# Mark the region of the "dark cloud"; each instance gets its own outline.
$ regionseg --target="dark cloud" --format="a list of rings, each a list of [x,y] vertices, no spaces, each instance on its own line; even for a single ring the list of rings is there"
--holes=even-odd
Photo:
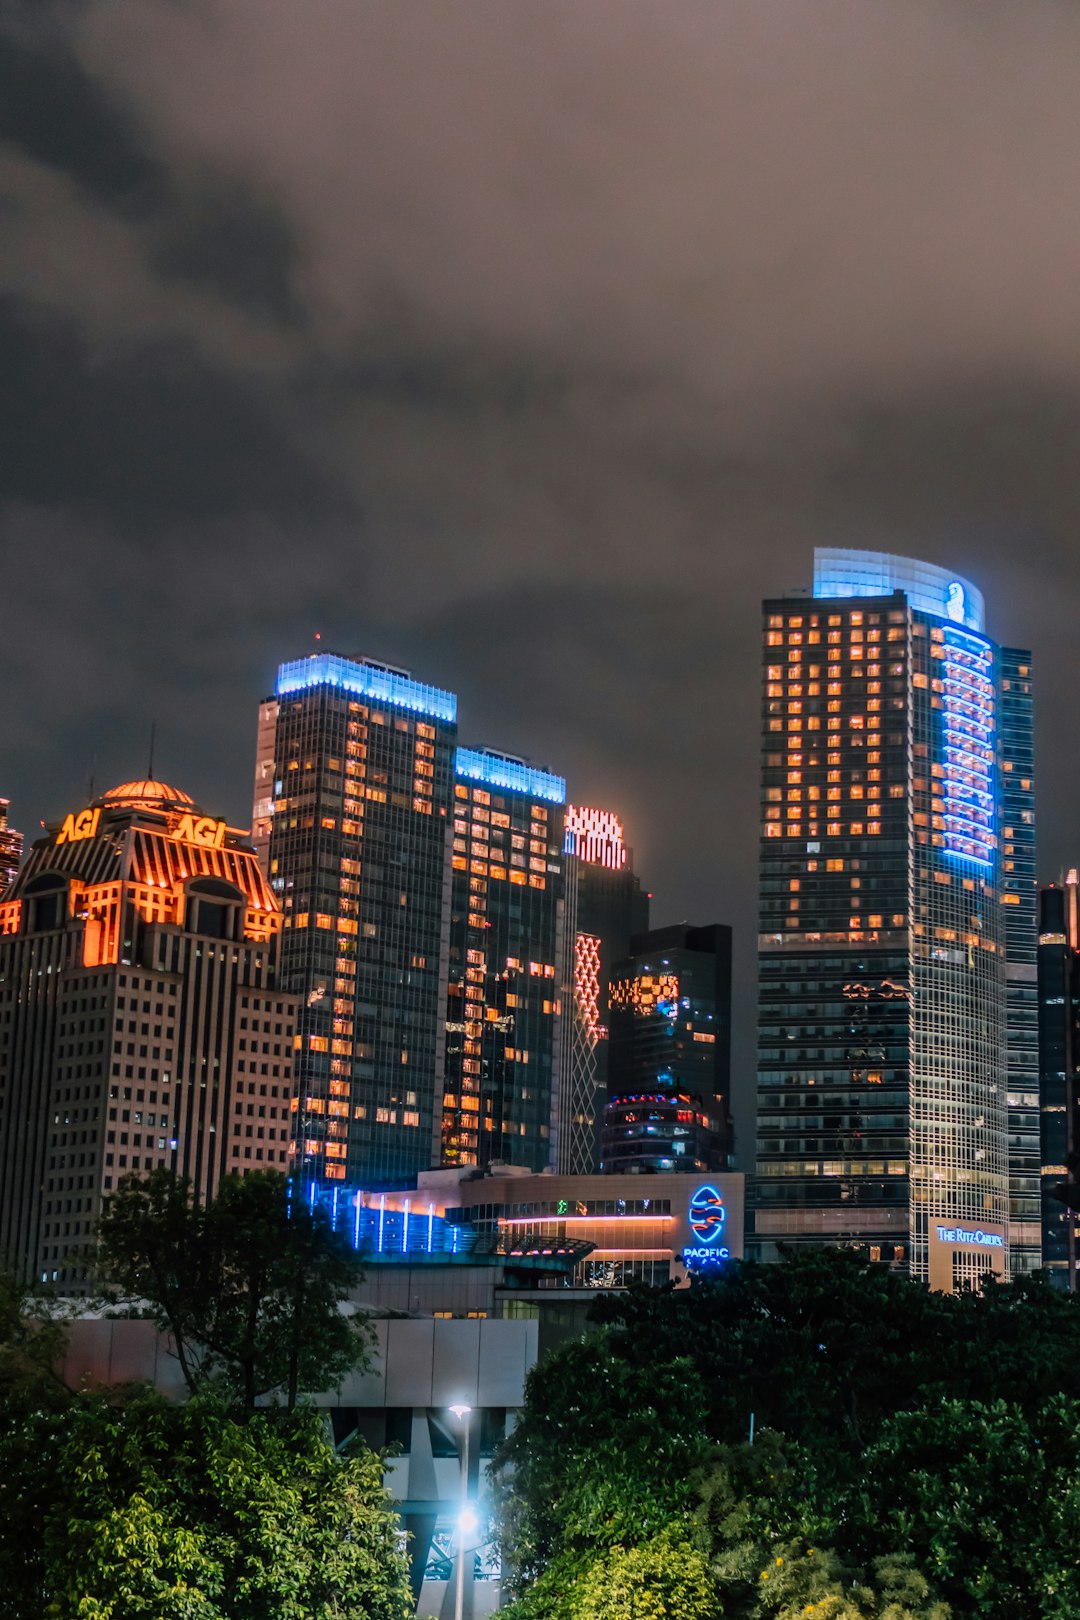
[[[75,509],[125,530],[138,526],[148,550],[157,535],[184,519],[197,522],[252,508],[293,512],[318,506],[329,492],[307,461],[302,448],[246,378],[210,367],[183,337],[135,343],[89,344],[72,321],[0,300],[0,349],[5,357],[0,383],[0,427],[7,454],[6,494],[17,501]]]
[[[744,983],[753,940],[759,599],[809,582],[814,543],[864,544],[939,559],[983,585],[998,638],[1035,646],[1040,683],[1041,868],[1076,859],[1079,768],[1071,737],[1080,574],[1080,349],[1075,336],[1080,264],[1080,11],[1051,1],[682,0],[545,0],[541,3],[297,0],[42,0],[0,12],[0,327],[4,730],[1,787],[26,825],[80,795],[92,751],[101,777],[139,770],[151,716],[159,720],[161,768],[232,817],[246,815],[256,707],[280,659],[323,637],[404,664],[460,693],[463,736],[538,757],[569,776],[575,795],[623,809],[661,920],[728,918],[740,926]]]

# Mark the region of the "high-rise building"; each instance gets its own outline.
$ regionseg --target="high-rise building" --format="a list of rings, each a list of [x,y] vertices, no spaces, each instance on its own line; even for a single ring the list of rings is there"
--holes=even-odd
[[[999,656],[999,731],[1001,778],[1001,897],[1003,906],[1006,971],[1007,1097],[1010,1189],[1009,1253],[1012,1275],[1037,1271],[1042,1267],[1040,1169],[1039,1007],[1037,981],[1038,893],[1036,876],[1033,701],[1031,653],[1003,646]]]
[[[36,843],[0,909],[0,1250],[23,1276],[69,1288],[77,1286],[103,1199],[124,1175],[165,1165],[192,1179],[198,1197],[211,1197],[223,1174],[263,1168],[287,1170],[295,1000],[283,992],[279,975],[281,916],[245,834],[204,813],[185,793],[151,779],[124,784],[58,822]]]
[[[765,602],[756,1253],[771,1258],[778,1244],[851,1243],[937,1287],[950,1288],[1008,1268],[1009,1198],[1006,912],[999,830],[1004,824],[1034,830],[1030,785],[1029,693],[1010,707],[1005,753],[1029,785],[1007,800],[1016,821],[1003,823],[1001,685],[1030,660],[1015,650],[1004,656],[985,634],[983,599],[974,586],[938,566],[884,554],[823,548],[816,553],[813,593]]]
[[[445,1165],[504,1163],[541,1171],[554,1161],[553,1104],[557,1099],[561,1001],[560,964],[563,959],[565,781],[516,757],[491,751],[458,748],[455,760],[452,880],[441,1159]]]
[[[284,912],[283,972],[286,984],[301,997],[296,1060],[296,1166],[302,1179],[379,1186],[404,1185],[438,1159],[443,1075],[443,1034],[449,913],[447,845],[456,729],[456,697],[373,660],[321,653],[281,665],[274,696],[260,707],[253,836]]]
[[[721,925],[694,927],[682,924],[634,936],[629,958],[613,965],[609,1062],[609,1099],[602,1114],[601,1167],[606,1174],[627,1171],[682,1171],[693,1173],[730,1168],[733,1145],[730,1112],[731,930]]]
[[[629,954],[631,937],[648,929],[650,896],[641,888],[619,819],[609,811],[569,805],[566,814],[567,962],[562,975],[569,1012],[563,1021],[564,1056],[562,1065],[563,1093],[559,1101],[558,1171],[563,1174],[591,1174],[600,1163],[600,1120],[607,1095],[610,986],[613,964]]]
[[[1041,1185],[1042,1263],[1056,1287],[1075,1291],[1078,1229],[1077,1192],[1080,1187],[1080,936],[1080,885],[1074,869],[1064,883],[1039,890],[1038,975],[1038,1017],[1041,1124]]]
[[[23,835],[8,825],[9,800],[0,797],[0,899],[9,890],[16,877],[22,857],[23,847]]]

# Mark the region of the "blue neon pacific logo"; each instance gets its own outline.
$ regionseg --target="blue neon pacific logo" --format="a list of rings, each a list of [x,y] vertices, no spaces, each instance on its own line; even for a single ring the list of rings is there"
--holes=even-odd
[[[712,1245],[720,1240],[726,1223],[727,1211],[722,1196],[716,1188],[710,1185],[705,1185],[695,1190],[689,1206],[689,1225],[697,1241],[704,1245]]]

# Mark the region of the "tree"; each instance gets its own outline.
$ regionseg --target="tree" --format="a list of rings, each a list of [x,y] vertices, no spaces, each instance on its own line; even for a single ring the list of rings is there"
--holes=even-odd
[[[493,1460],[492,1473],[497,1490],[501,1541],[508,1587],[518,1593],[557,1557],[574,1562],[603,1548],[649,1539],[682,1515],[688,1522],[696,1503],[693,1476],[705,1450],[700,1418],[705,1393],[691,1364],[677,1361],[640,1370],[612,1357],[603,1335],[569,1344],[545,1360],[529,1375],[523,1416]]]
[[[173,1407],[149,1391],[119,1402],[84,1393],[58,1412],[32,1412],[0,1433],[0,1620],[46,1620],[46,1616],[78,1616],[80,1620],[266,1620],[403,1620],[411,1608],[397,1516],[382,1483],[382,1459],[365,1449],[344,1458],[336,1453],[315,1410],[259,1412],[239,1423],[214,1399],[199,1398]]]
[[[130,1303],[143,1301],[160,1328],[172,1334],[184,1379],[193,1393],[215,1376],[230,1382],[245,1410],[253,1411],[259,1396],[281,1391],[290,1410],[303,1392],[334,1387],[350,1369],[364,1362],[372,1339],[365,1319],[345,1316],[339,1308],[362,1278],[360,1259],[332,1230],[323,1214],[291,1200],[287,1180],[271,1171],[224,1179],[210,1205],[195,1205],[190,1183],[161,1168],[142,1178],[128,1176],[107,1202],[99,1230],[99,1269],[103,1282]]]
[[[893,1418],[864,1456],[861,1488],[849,1498],[841,1529],[846,1545],[857,1555],[884,1539],[909,1548],[959,1614],[986,1620],[1070,1620],[1080,1612],[1080,1574],[1076,1551],[1080,1536],[1080,1402],[1058,1396],[1031,1412],[1005,1402],[949,1401]]]

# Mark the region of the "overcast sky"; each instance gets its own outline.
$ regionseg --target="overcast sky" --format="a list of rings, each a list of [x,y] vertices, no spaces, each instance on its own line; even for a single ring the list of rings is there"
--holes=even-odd
[[[0,0],[0,788],[25,831],[83,801],[93,755],[99,788],[145,771],[150,719],[158,723],[157,772],[234,821],[249,824],[256,711],[280,660],[322,643],[375,655],[458,692],[461,740],[522,752],[568,776],[573,798],[622,812],[660,922],[729,920],[740,930],[740,980],[750,982],[756,853],[760,598],[810,581],[814,543],[865,545],[938,560],[983,587],[993,636],[1036,649],[1041,875],[1080,858],[1077,617],[1080,604],[1080,9],[1073,0],[455,0]]]

